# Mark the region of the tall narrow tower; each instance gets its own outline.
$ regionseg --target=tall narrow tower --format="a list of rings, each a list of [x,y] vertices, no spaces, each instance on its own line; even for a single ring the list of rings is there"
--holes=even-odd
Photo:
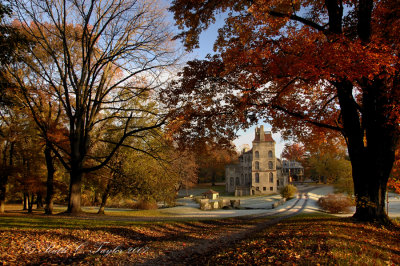
[[[275,142],[272,137],[272,133],[268,131],[264,132],[264,127],[260,126],[255,128],[255,137],[253,141],[252,172],[252,190],[253,194],[263,193],[272,193],[277,192],[277,177],[275,149]]]

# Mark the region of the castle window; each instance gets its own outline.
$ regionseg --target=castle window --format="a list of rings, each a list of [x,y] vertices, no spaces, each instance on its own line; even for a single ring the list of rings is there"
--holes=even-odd
[[[239,177],[236,177],[236,185],[239,185]]]
[[[274,182],[273,173],[270,173],[270,183],[273,183]]]
[[[273,152],[270,150],[268,153],[268,157],[271,158],[273,158]]]
[[[259,183],[259,173],[256,173],[255,176],[255,183]]]
[[[259,163],[257,160],[255,163],[255,169],[258,170],[259,170]]]
[[[231,186],[234,186],[234,178],[232,177],[231,176],[230,181]]]
[[[268,164],[269,169],[273,169],[273,162],[271,161],[269,161]]]
[[[259,158],[259,152],[257,151],[255,151],[255,158]]]
[[[270,191],[273,191],[273,187],[270,187]]]
[[[266,191],[266,187],[263,187],[263,191]]]

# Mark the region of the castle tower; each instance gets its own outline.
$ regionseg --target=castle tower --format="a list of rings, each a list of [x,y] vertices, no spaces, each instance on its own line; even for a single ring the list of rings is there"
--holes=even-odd
[[[269,131],[264,132],[264,127],[260,126],[255,128],[255,137],[252,143],[253,147],[252,152],[253,152],[252,161],[252,186],[253,194],[263,193],[273,193],[277,192],[277,171],[276,166],[277,162],[275,154],[275,142],[272,137],[272,133]]]

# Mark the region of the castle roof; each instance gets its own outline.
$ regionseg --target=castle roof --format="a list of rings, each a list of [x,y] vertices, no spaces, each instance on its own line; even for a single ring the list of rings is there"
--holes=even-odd
[[[264,137],[265,141],[274,142],[275,142],[273,138],[272,139],[272,134],[270,133],[264,133],[265,139]],[[255,138],[253,141],[254,142],[260,142],[260,136],[261,135],[257,134],[256,133]]]

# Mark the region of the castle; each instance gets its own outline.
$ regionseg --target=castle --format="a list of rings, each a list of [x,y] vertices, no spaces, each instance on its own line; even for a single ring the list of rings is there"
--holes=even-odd
[[[277,193],[281,187],[285,187],[288,183],[290,172],[283,168],[282,161],[275,156],[275,142],[272,137],[272,133],[268,131],[264,132],[264,127],[260,126],[255,129],[255,137],[252,143],[252,149],[248,150],[242,150],[238,163],[227,165],[225,169],[226,192],[234,192],[236,196]]]

